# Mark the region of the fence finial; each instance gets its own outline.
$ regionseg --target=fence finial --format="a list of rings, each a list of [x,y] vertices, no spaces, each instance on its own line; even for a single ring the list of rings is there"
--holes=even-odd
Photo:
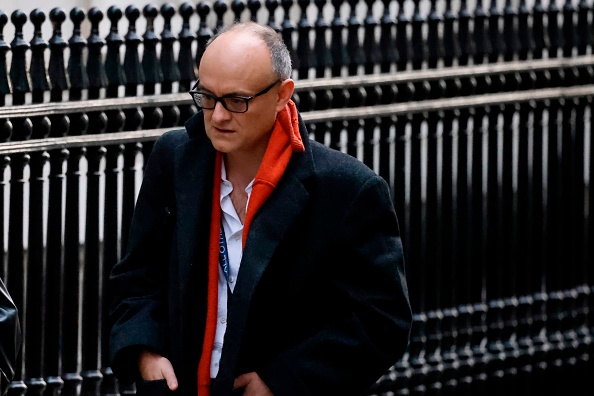
[[[48,73],[52,85],[51,92],[51,101],[57,102],[62,101],[62,92],[68,89],[68,84],[65,67],[64,56],[64,50],[68,45],[62,35],[61,27],[66,18],[65,12],[60,8],[56,7],[51,10],[49,15],[53,28],[53,34],[49,41],[50,53],[50,57]]]
[[[163,79],[163,75],[161,70],[161,66],[158,60],[156,47],[159,41],[159,39],[155,33],[154,28],[154,21],[158,14],[158,9],[152,4],[147,4],[143,9],[143,15],[147,22],[146,32],[143,34],[144,46],[142,65],[145,81],[145,94],[155,94],[155,84],[161,83]]]
[[[108,80],[107,91],[107,97],[117,97],[119,87],[126,84],[126,75],[121,64],[120,47],[124,42],[119,34],[118,23],[123,16],[120,8],[114,5],[110,7],[107,12],[107,16],[111,23],[110,33],[106,38],[107,51],[105,63],[105,68]]]
[[[309,74],[309,69],[314,65],[314,60],[309,38],[312,27],[307,16],[307,9],[311,2],[311,0],[297,0],[300,10],[300,18],[298,24],[297,55],[295,59],[295,67],[298,71],[298,79],[307,79]]]
[[[30,88],[26,64],[26,53],[30,46],[23,38],[23,27],[27,21],[27,16],[22,10],[16,9],[11,16],[11,21],[15,27],[15,37],[11,43],[12,55],[12,59],[10,71],[10,78],[12,83],[13,93],[13,105],[25,104],[25,93],[30,91]]]
[[[138,52],[138,47],[142,41],[136,32],[136,22],[140,15],[139,9],[133,5],[128,5],[125,10],[125,15],[129,22],[128,30],[125,36],[125,42],[126,46],[124,62],[124,70],[126,78],[126,96],[136,96],[138,85],[145,83],[145,77]]]
[[[268,16],[267,25],[274,30],[278,32],[280,29],[275,20],[275,16],[276,10],[279,6],[279,0],[265,0],[265,6],[268,11]]]
[[[190,29],[190,19],[194,12],[194,6],[189,2],[184,2],[179,8],[179,13],[182,17],[182,29],[179,35],[180,49],[179,48],[178,66],[180,70],[180,91],[186,90],[190,90],[192,82],[196,79],[196,76],[194,66],[194,60],[192,54],[192,44],[195,38]]]
[[[250,11],[250,20],[254,22],[258,22],[257,14],[259,10],[261,7],[261,2],[258,0],[247,0],[247,7]]]
[[[224,27],[224,18],[226,11],[227,13],[228,6],[225,0],[216,0],[213,5],[213,9],[215,13],[217,16],[214,30],[215,34],[221,31]]]
[[[10,93],[10,87],[8,79],[7,69],[6,62],[6,52],[9,52],[10,47],[4,40],[3,30],[8,21],[8,18],[4,12],[0,11],[0,106],[4,106],[5,102],[5,95]]]
[[[91,33],[88,39],[88,43],[89,53],[87,65],[87,73],[89,81],[89,98],[98,98],[99,96],[100,89],[106,86],[108,82],[104,64],[103,65],[101,50],[105,43],[105,42],[99,35],[99,25],[104,16],[102,11],[96,7],[92,7],[88,13],[88,18],[91,23]],[[71,19],[73,13],[71,11]]]
[[[176,39],[171,30],[171,20],[176,12],[172,4],[167,3],[162,5],[160,10],[161,14],[164,19],[164,26],[161,35],[161,56],[160,63],[163,74],[163,79],[161,89],[161,93],[172,93],[172,83],[180,80],[180,73],[175,58],[173,46],[176,40]]]
[[[82,95],[82,90],[88,88],[89,84],[86,69],[83,64],[83,51],[87,44],[87,42],[81,35],[81,24],[85,17],[85,13],[80,7],[74,7],[70,13],[70,18],[73,24],[73,32],[71,37],[68,42],[70,51],[70,55],[68,59],[68,73],[70,80],[71,87],[70,94],[70,100],[80,100]],[[94,56],[89,53],[88,61],[88,65],[92,63]]]
[[[43,101],[44,92],[49,90],[49,84],[46,73],[44,52],[48,48],[48,44],[42,37],[41,27],[46,18],[46,14],[37,8],[30,12],[30,19],[34,26],[34,36],[30,43],[32,52],[30,67],[30,74],[32,85],[33,103],[42,103]]]
[[[296,28],[295,24],[290,20],[291,16],[290,12],[294,2],[294,0],[281,0],[281,5],[283,9],[283,19],[281,25],[281,35],[286,46],[290,53],[293,69],[295,69],[296,60],[296,56],[293,44],[293,33],[295,32]]]
[[[232,0],[231,4],[231,8],[234,15],[234,21],[236,22],[240,22],[241,20],[241,15],[247,6],[243,0]]]
[[[199,28],[197,32],[197,36],[198,46],[196,54],[196,67],[199,67],[201,58],[205,49],[207,41],[213,36],[213,32],[208,28],[207,21],[208,15],[210,12],[210,7],[209,3],[205,1],[201,1],[196,7],[196,11],[199,16],[200,21],[199,24]]]

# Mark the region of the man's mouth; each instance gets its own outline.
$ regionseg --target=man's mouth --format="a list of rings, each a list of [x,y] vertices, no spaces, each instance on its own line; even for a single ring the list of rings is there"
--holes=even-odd
[[[215,130],[220,133],[231,133],[235,131],[232,130],[223,128],[215,127],[214,128]]]

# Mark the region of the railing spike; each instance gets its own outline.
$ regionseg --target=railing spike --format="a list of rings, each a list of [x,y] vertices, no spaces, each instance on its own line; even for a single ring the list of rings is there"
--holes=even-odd
[[[277,0],[265,0],[265,6],[268,12],[267,26],[268,26],[277,32],[281,30],[275,20],[275,14],[276,10],[279,6],[279,1]]]
[[[111,97],[117,97],[119,87],[127,83],[125,71],[122,66],[120,54],[120,47],[124,42],[120,35],[119,36],[118,24],[123,15],[121,9],[115,5],[110,7],[107,12],[107,16],[111,23],[110,32],[106,38],[107,52],[105,62],[105,68],[108,81],[106,96]]]
[[[293,69],[295,69],[296,61],[296,55],[295,50],[293,44],[293,35],[296,29],[295,24],[291,21],[290,17],[291,17],[290,11],[292,6],[293,6],[294,0],[281,0],[281,4],[283,9],[283,20],[281,24],[281,35],[286,46],[290,53]],[[258,2],[259,5],[258,0],[251,0],[254,2]]]
[[[184,2],[179,8],[179,13],[183,19],[182,28],[179,37],[180,45],[178,59],[178,65],[180,72],[180,90],[190,90],[192,82],[196,79],[194,64],[194,58],[192,55],[192,45],[195,38],[194,34],[190,31],[190,19],[194,13],[194,6],[189,2]]]
[[[308,20],[307,8],[308,8],[312,0],[297,0],[300,10],[300,18],[297,27],[298,31],[297,46],[297,53],[295,59],[295,69],[297,69],[299,79],[304,79],[308,78],[310,69],[314,63],[313,55],[310,42],[309,35],[312,28],[311,24]]]
[[[348,57],[348,75],[358,75],[359,66],[364,62],[364,55],[359,38],[359,34],[361,27],[361,23],[357,15],[357,8],[358,0],[347,0],[350,7],[349,16],[347,22],[347,44],[346,42]]]
[[[29,92],[30,88],[26,64],[26,52],[29,50],[30,46],[23,38],[23,27],[27,21],[27,15],[21,10],[15,10],[11,16],[11,21],[15,27],[15,37],[11,43],[12,55],[12,59],[10,71],[10,76],[13,92],[13,104],[17,105],[25,103],[25,93]]]
[[[231,8],[234,15],[234,21],[236,22],[240,22],[241,20],[241,15],[245,9],[246,7],[246,3],[242,0],[232,0],[231,3]]]
[[[138,52],[138,48],[142,41],[136,31],[136,22],[140,16],[140,11],[135,5],[128,5],[125,10],[125,15],[129,23],[128,30],[125,36],[125,54],[123,67],[126,78],[125,80],[126,90],[126,96],[137,96],[138,85],[144,83],[145,79],[144,73]],[[150,24],[147,24],[147,29],[150,29]],[[150,43],[149,45],[149,55],[150,53]]]
[[[312,65],[315,69],[317,78],[323,78],[327,68],[332,67],[332,60],[329,48],[326,41],[326,34],[329,28],[329,24],[324,15],[324,8],[328,0],[314,0],[314,3],[317,9],[317,16],[314,29],[315,35],[313,51],[314,55],[314,64]]]
[[[88,50],[87,72],[89,83],[89,98],[98,98],[100,94],[100,90],[108,85],[108,81],[105,66],[102,59],[102,48],[105,44],[105,40],[102,39],[99,34],[99,23],[103,20],[104,16],[103,12],[96,7],[89,9],[88,18],[91,23],[91,32],[88,41]],[[78,38],[75,42],[82,52],[84,45]],[[75,16],[79,17],[80,13],[75,13]],[[74,8],[71,13],[71,19],[73,16]],[[73,39],[76,37],[73,34]]]
[[[374,10],[374,4],[376,0],[366,0],[367,8],[367,12],[364,21],[364,28],[363,51],[365,56],[364,65],[365,74],[373,74],[375,71],[375,65],[380,63],[381,56],[380,51],[376,37],[376,31],[379,24],[373,14]]]
[[[161,69],[161,65],[158,59],[157,46],[159,39],[154,30],[154,22],[159,13],[157,8],[152,4],[147,4],[143,9],[143,15],[147,22],[146,32],[143,35],[144,48],[142,62],[142,68],[145,80],[144,94],[155,94],[155,85],[163,81],[163,74]]]
[[[261,8],[261,4],[260,0],[247,0],[247,8],[249,9],[250,13],[250,20],[254,22],[258,22],[258,18],[257,14],[260,8]]]
[[[207,43],[209,39],[213,36],[213,32],[208,28],[207,19],[210,12],[210,7],[209,3],[205,1],[201,1],[196,7],[196,11],[199,17],[199,27],[197,33],[197,45],[198,43],[196,54],[196,67],[199,67],[201,58],[205,49]]]
[[[31,47],[30,78],[31,76],[33,103],[39,103],[43,102],[44,92],[49,90],[49,85],[45,65],[45,51],[48,47],[48,43],[43,39],[41,27],[46,18],[46,14],[37,8],[30,12],[30,19],[34,26],[34,36],[30,43]]]
[[[4,106],[5,102],[5,96],[11,92],[10,86],[8,78],[8,73],[6,61],[6,53],[10,50],[10,46],[4,41],[4,36],[3,31],[8,21],[8,18],[5,13],[0,10],[0,106]]]
[[[393,31],[394,30],[395,22],[390,13],[390,8],[391,0],[382,0],[383,6],[383,12],[380,23],[381,28],[380,31],[380,35],[379,46],[381,58],[380,65],[380,72],[385,73],[390,72],[392,66],[396,61],[397,57],[396,48]]]
[[[215,26],[215,30],[214,28],[215,33],[220,32],[224,27],[224,18],[226,11],[227,13],[228,6],[225,0],[216,0],[213,5],[213,9],[216,15],[217,16]]]
[[[68,89],[68,83],[66,75],[64,56],[64,50],[68,45],[62,35],[62,24],[67,17],[63,9],[55,7],[50,12],[49,17],[53,27],[53,34],[49,41],[50,55],[48,74],[52,85],[51,92],[51,101],[62,101],[62,92]]]
[[[174,49],[173,47],[176,39],[171,30],[171,20],[176,12],[172,4],[166,3],[161,6],[160,12],[164,20],[163,30],[161,34],[161,42],[160,65],[163,75],[161,90],[162,93],[172,93],[172,83],[180,81],[180,74],[178,66],[175,59]]]
[[[405,0],[397,0],[398,4],[398,10],[396,26],[396,38],[397,60],[396,64],[397,66],[397,70],[406,70],[408,65],[410,54],[410,45],[408,35],[408,27],[410,23],[410,20],[405,12]]]
[[[332,0],[332,4],[334,9],[334,14],[331,23],[331,34],[330,51],[332,60],[331,71],[331,75],[334,77],[338,77],[342,75],[342,70],[348,63],[348,53],[343,38],[343,34],[347,25],[341,17],[340,12],[340,7],[342,4],[342,0]]]
[[[80,100],[82,97],[82,90],[89,87],[89,80],[87,74],[87,67],[85,67],[83,57],[83,50],[87,45],[87,41],[81,36],[81,25],[85,17],[85,13],[80,7],[74,7],[70,12],[70,18],[73,24],[73,28],[72,35],[68,41],[70,53],[68,60],[67,70],[70,81],[70,100]],[[97,56],[89,51],[87,65],[92,65],[96,60]],[[99,78],[101,73],[94,77]],[[90,66],[92,70],[94,66]]]

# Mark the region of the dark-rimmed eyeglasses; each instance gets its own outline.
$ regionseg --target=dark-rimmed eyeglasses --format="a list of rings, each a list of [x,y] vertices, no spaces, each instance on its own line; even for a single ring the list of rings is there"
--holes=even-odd
[[[262,90],[252,96],[226,95],[218,97],[209,93],[197,90],[199,79],[194,86],[189,92],[198,108],[201,109],[211,110],[215,108],[217,102],[220,102],[227,111],[235,113],[245,113],[248,109],[248,102],[257,97],[265,94],[273,88],[281,80],[277,80]]]

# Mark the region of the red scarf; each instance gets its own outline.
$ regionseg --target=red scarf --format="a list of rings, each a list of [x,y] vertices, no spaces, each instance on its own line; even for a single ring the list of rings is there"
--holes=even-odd
[[[272,192],[281,178],[289,162],[293,151],[298,152],[304,152],[304,146],[299,130],[298,114],[294,102],[290,100],[282,111],[278,115],[261,165],[254,180],[252,190],[247,209],[242,236],[242,247],[245,244],[251,223],[256,213]],[[220,194],[222,154],[217,150],[215,164],[210,233],[210,241],[208,277],[206,325],[201,358],[198,367],[198,396],[209,396],[211,383],[210,372],[211,357],[216,330],[218,289],[219,245],[221,208],[220,207]]]

